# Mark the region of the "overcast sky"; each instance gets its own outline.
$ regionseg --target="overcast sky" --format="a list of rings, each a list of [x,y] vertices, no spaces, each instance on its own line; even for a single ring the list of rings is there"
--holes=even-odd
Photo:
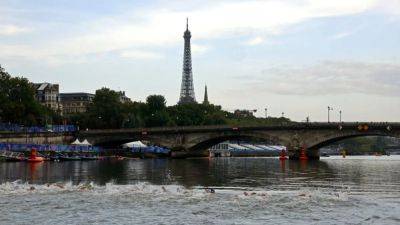
[[[115,0],[0,0],[0,64],[12,74],[26,77],[35,82],[45,82],[60,83],[60,92],[93,92],[102,86],[125,91],[132,100],[143,101],[149,94],[161,94],[166,97],[168,106],[178,102],[182,70],[183,46],[183,35],[187,16],[192,34],[193,72],[196,97],[198,101],[203,101],[204,85],[208,86],[209,100],[230,111],[237,108],[258,109],[257,116],[264,116],[264,108],[268,108],[268,115],[277,116],[284,112],[287,117],[299,121],[309,116],[312,121],[327,121],[327,106],[333,107],[332,118],[337,121],[341,109],[344,121],[400,121],[400,0],[264,0],[165,0],[151,1]]]

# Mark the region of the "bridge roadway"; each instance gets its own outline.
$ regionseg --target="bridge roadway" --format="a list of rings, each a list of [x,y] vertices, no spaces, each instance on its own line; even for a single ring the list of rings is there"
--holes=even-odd
[[[146,140],[156,145],[163,146],[172,149],[174,156],[198,156],[205,155],[206,149],[218,143],[228,140],[252,140],[257,139],[271,143],[285,145],[288,149],[289,157],[293,159],[298,159],[300,147],[306,147],[309,158],[319,158],[319,148],[337,141],[351,137],[368,136],[388,136],[400,138],[400,123],[379,123],[357,122],[355,123],[294,123],[266,126],[211,126],[166,127],[125,129],[115,129],[93,130],[80,131],[73,134],[56,134],[52,133],[32,134],[23,134],[21,140],[21,134],[0,134],[0,141],[24,143],[24,141],[29,140],[35,143],[48,143],[53,141],[58,142],[68,142],[75,138],[83,139],[87,139],[94,145],[114,147],[127,142],[139,140]]]

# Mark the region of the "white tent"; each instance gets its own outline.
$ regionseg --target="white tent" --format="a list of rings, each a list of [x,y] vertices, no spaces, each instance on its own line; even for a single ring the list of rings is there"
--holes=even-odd
[[[122,147],[125,148],[143,148],[148,147],[140,141],[134,141],[136,142],[131,142],[123,144]]]
[[[75,141],[70,144],[72,145],[81,145],[82,144],[77,138]]]
[[[81,145],[90,146],[91,145],[86,138],[85,140],[81,142]]]

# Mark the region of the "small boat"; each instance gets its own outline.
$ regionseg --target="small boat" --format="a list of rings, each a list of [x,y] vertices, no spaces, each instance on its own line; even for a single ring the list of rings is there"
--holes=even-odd
[[[1,153],[0,157],[0,161],[12,162],[16,162],[25,161],[25,159],[24,154],[15,152],[10,152],[6,151],[2,153]]]
[[[61,161],[74,161],[81,160],[81,157],[77,156],[60,156],[59,159]]]
[[[81,160],[97,160],[100,158],[96,156],[83,156],[82,155]]]
[[[4,160],[7,162],[18,162],[25,161],[25,158],[23,157],[4,157]]]

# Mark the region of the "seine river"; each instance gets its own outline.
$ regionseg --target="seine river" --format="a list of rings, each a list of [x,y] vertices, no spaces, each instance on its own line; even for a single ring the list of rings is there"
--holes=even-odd
[[[0,162],[0,224],[236,224],[400,224],[400,156],[362,156],[346,158],[332,157],[324,158],[316,162],[303,162],[287,161],[283,163],[276,158],[229,158],[173,160],[168,159],[123,160],[59,162],[48,162],[37,164]],[[214,194],[210,190],[204,188],[213,188]]]

